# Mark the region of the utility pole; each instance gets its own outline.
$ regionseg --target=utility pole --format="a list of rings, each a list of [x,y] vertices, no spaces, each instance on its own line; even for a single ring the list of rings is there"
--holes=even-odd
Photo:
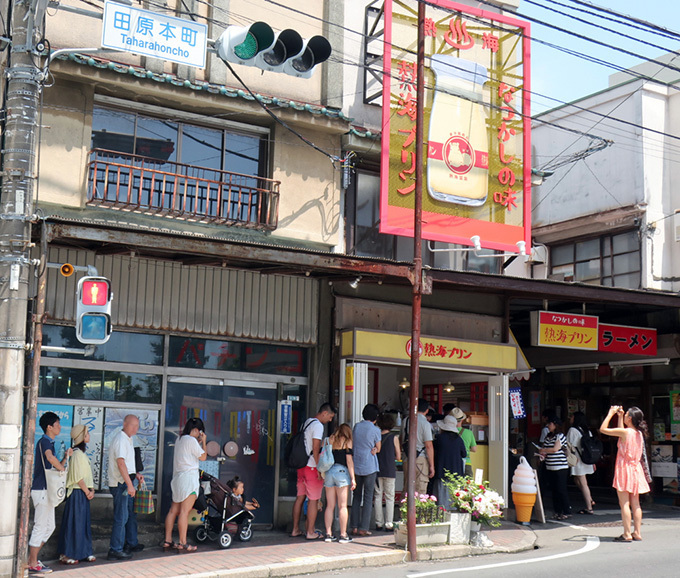
[[[414,219],[414,239],[411,353],[411,381],[409,415],[409,427],[410,431],[408,449],[407,512],[407,545],[412,561],[417,560],[415,498],[417,418],[417,401],[420,389],[419,367],[421,325],[422,281],[422,200],[423,178],[424,112],[424,77],[425,43],[424,36],[425,2],[418,2],[417,62],[416,83],[416,139],[415,162]]]
[[[16,549],[17,519],[17,497],[19,489],[20,455],[22,427],[28,293],[29,276],[32,270],[31,253],[31,226],[37,169],[36,164],[36,137],[39,118],[39,97],[43,80],[43,71],[35,64],[39,56],[36,48],[43,36],[42,25],[46,3],[42,0],[13,0],[10,35],[11,51],[5,75],[6,85],[4,141],[2,151],[0,201],[0,495],[4,497],[3,506],[0,510],[0,578],[13,576],[15,562],[20,573],[25,560],[17,560]],[[32,462],[32,452],[22,457]]]

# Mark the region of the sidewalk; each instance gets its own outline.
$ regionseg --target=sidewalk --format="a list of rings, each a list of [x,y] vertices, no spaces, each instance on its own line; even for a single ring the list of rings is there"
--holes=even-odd
[[[393,534],[378,532],[369,537],[358,538],[350,544],[326,543],[322,540],[308,542],[302,538],[291,538],[284,532],[255,532],[252,542],[242,543],[235,540],[230,549],[221,550],[216,543],[211,542],[201,545],[196,553],[165,553],[158,547],[147,548],[130,561],[120,562],[107,562],[104,557],[92,564],[82,563],[68,567],[55,562],[49,564],[58,578],[114,578],[132,576],[167,578],[185,576],[208,578],[235,576],[246,578],[263,578],[287,576],[360,567],[376,567],[403,563],[410,559],[407,551],[396,548]],[[500,528],[490,529],[487,534],[494,544],[488,549],[461,545],[418,548],[418,560],[444,559],[495,553],[513,553],[533,548],[537,538],[531,529],[504,520]]]

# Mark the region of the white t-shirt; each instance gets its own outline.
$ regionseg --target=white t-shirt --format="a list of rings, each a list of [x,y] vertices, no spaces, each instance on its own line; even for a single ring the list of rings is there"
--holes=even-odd
[[[198,471],[199,467],[199,457],[205,452],[197,440],[190,435],[182,435],[175,445],[173,463],[173,475],[187,471]]]
[[[110,487],[115,487],[121,483],[126,483],[118,467],[117,458],[124,458],[128,473],[132,479],[136,472],[134,448],[132,440],[122,429],[113,439],[109,448],[108,457],[108,481]]]
[[[310,418],[304,422],[307,427],[304,431],[304,435],[305,449],[310,455],[307,466],[314,468],[317,466],[312,453],[313,449],[313,439],[323,440],[324,426],[317,418]]]

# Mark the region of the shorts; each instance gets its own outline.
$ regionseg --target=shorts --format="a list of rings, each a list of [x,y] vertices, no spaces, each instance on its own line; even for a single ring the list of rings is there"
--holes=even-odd
[[[321,497],[324,481],[319,477],[317,469],[306,466],[297,470],[297,496],[305,495],[310,500],[319,500]]]
[[[324,485],[326,487],[344,487],[349,486],[351,482],[348,467],[344,465],[335,463],[327,472],[326,471]]]

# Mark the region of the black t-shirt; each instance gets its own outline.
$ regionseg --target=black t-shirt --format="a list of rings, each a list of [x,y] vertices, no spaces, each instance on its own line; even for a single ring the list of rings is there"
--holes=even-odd
[[[381,445],[381,449],[378,455],[379,470],[378,477],[396,478],[395,450],[394,439],[397,434],[394,432],[389,432],[382,435]]]
[[[332,451],[334,459],[335,464],[344,465],[342,466],[347,466],[347,462],[346,457],[348,455],[353,455],[353,448],[346,448],[338,450],[333,449]]]

